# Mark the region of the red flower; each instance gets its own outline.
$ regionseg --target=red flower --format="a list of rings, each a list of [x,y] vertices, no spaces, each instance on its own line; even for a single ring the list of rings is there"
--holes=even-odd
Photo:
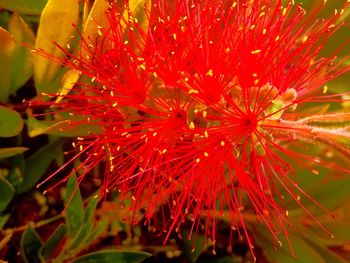
[[[329,115],[315,116],[299,112],[297,107],[306,102],[341,100],[339,95],[322,95],[320,88],[328,81],[350,69],[335,54],[328,58],[319,56],[324,44],[341,25],[337,22],[342,12],[336,13],[326,20],[315,19],[321,6],[307,17],[304,8],[291,1],[284,6],[277,0],[233,1],[167,1],[157,0],[147,7],[147,21],[139,24],[126,5],[122,7],[112,3],[108,15],[109,27],[100,29],[100,38],[82,40],[80,56],[69,55],[73,58],[64,62],[67,66],[80,71],[91,78],[93,83],[77,87],[56,105],[56,109],[83,116],[81,122],[98,124],[104,132],[80,138],[75,145],[86,158],[83,163],[86,173],[99,164],[105,164],[106,170],[103,179],[102,195],[111,190],[119,190],[121,200],[132,199],[133,223],[144,217],[149,221],[160,208],[163,214],[162,228],[167,231],[166,240],[173,231],[180,233],[180,226],[188,219],[193,222],[188,238],[200,231],[215,244],[215,229],[217,221],[224,215],[230,217],[233,231],[237,231],[246,238],[252,250],[253,244],[245,225],[242,210],[251,211],[263,222],[278,242],[277,233],[282,231],[287,238],[288,211],[283,206],[282,191],[287,193],[302,206],[299,195],[313,199],[298,187],[292,176],[294,165],[301,165],[313,171],[317,165],[331,166],[327,162],[302,150],[303,143],[318,143],[338,149],[346,158],[350,157],[349,150],[337,142],[338,137],[349,138],[349,131],[345,129],[326,129],[315,126],[315,122],[333,122]],[[338,118],[349,119],[348,114],[338,114]],[[348,174],[345,168],[337,167]],[[170,216],[165,215],[168,208]]]

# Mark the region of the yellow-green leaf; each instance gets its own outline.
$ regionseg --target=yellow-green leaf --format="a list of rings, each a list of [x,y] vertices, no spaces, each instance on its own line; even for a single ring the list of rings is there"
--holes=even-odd
[[[83,24],[84,26],[86,22],[91,10],[94,3],[92,0],[86,0],[85,2],[84,0],[83,15]]]
[[[91,41],[95,43],[96,40],[99,36],[101,28],[107,27],[108,25],[108,21],[106,18],[106,12],[110,6],[107,0],[96,0],[93,5],[84,25],[82,34],[84,39],[88,41],[88,42]],[[81,52],[83,53],[84,58],[88,59],[86,56],[86,49],[82,48]]]
[[[95,134],[99,134],[102,132],[101,128],[98,124],[90,123],[81,123],[78,125],[72,125],[72,119],[56,120],[58,121],[44,120],[40,121],[32,117],[28,117],[26,121],[28,128],[28,135],[31,137],[35,137],[39,135],[45,134],[49,134],[57,136],[66,137],[70,137],[85,136],[92,133]]]
[[[48,134],[59,131],[62,128],[66,126],[69,122],[68,120],[58,121],[40,121],[32,117],[29,117],[26,122],[28,126],[28,133],[29,137],[35,137],[39,135],[46,134]]]
[[[138,22],[139,24],[140,22],[141,28],[145,31],[147,31],[149,24],[146,14],[145,5],[147,8],[151,8],[151,1],[149,0],[130,0],[129,2],[129,6],[130,10],[135,18],[137,18]]]
[[[8,31],[1,27],[0,28],[0,62],[1,60],[0,67],[0,101],[6,101],[10,93],[11,74],[11,70],[9,66],[7,66],[11,63],[11,59],[16,46],[16,42],[14,38]]]
[[[57,48],[53,43],[54,42],[64,48],[70,43],[73,35],[75,35],[75,30],[72,24],[77,24],[79,17],[79,0],[66,0],[63,4],[61,0],[49,0],[43,11],[40,21],[35,47],[37,49],[41,49],[55,57],[60,58],[65,58],[65,53]],[[61,67],[58,63],[41,56],[34,56],[34,76],[36,87],[38,92],[52,93],[55,92],[55,86],[50,85],[54,81],[58,74]]]
[[[0,7],[4,9],[28,15],[39,15],[44,7],[47,1],[48,0],[0,0]]]
[[[28,148],[22,147],[11,147],[9,148],[0,148],[0,159],[5,158],[11,157],[16,155],[21,154],[26,151],[28,150]]]
[[[8,30],[13,36],[17,43],[17,45],[14,51],[12,56],[11,67],[11,82],[10,91],[13,93],[19,88],[26,83],[26,82],[31,76],[33,72],[33,55],[28,47],[23,46],[22,43],[25,43],[33,47],[35,40],[35,36],[32,30],[18,14],[13,14],[9,21]]]
[[[24,122],[19,113],[11,109],[6,107],[0,106],[0,137],[10,137],[15,136],[19,134],[23,128]]]
[[[63,99],[65,95],[67,95],[74,86],[79,79],[81,72],[77,70],[70,70],[66,72],[62,78],[62,89],[63,90],[59,91],[60,95],[56,100],[56,103],[58,103]]]

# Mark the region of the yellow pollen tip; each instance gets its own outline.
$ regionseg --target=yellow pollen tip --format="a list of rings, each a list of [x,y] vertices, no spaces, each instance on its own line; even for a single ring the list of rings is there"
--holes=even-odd
[[[188,93],[191,94],[198,94],[199,93],[198,90],[192,89],[190,89]]]
[[[285,16],[287,12],[287,8],[283,8],[282,15]]]
[[[312,173],[316,175],[319,175],[319,171],[317,170],[312,170]]]
[[[213,70],[211,69],[207,71],[209,72],[206,73],[206,75],[212,77],[213,75]]]
[[[302,40],[302,43],[304,43],[308,40],[308,36],[304,36]]]
[[[250,52],[252,53],[250,54],[255,55],[261,53],[261,51],[262,50],[258,49]]]
[[[195,126],[194,122],[190,122],[189,127],[190,129],[194,129],[195,127]]]
[[[328,90],[328,86],[325,85],[323,88],[323,94],[326,94]]]

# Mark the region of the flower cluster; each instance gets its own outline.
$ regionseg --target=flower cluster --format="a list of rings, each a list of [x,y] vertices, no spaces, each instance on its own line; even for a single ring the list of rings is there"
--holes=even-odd
[[[265,224],[277,242],[279,232],[287,237],[288,211],[283,205],[283,195],[287,193],[302,206],[300,195],[312,199],[293,181],[293,166],[300,165],[314,172],[317,165],[331,165],[325,161],[302,150],[304,144],[319,143],[337,150],[349,159],[350,150],[338,142],[339,137],[348,138],[349,132],[343,129],[326,129],[316,125],[317,122],[334,122],[330,115],[311,115],[298,111],[301,104],[314,101],[340,101],[340,95],[327,95],[323,87],[326,82],[349,70],[337,56],[322,57],[320,53],[325,43],[342,24],[337,22],[344,10],[340,10],[327,19],[316,19],[322,4],[308,16],[301,5],[291,0],[284,6],[280,0],[214,0],[176,1],[156,0],[142,8],[142,18],[131,10],[127,1],[122,5],[112,2],[107,13],[108,26],[97,26],[98,38],[82,38],[79,53],[66,52],[70,57],[62,62],[91,79],[77,86],[61,100],[53,105],[56,113],[61,111],[80,117],[69,125],[91,124],[98,125],[102,131],[78,138],[74,145],[80,151],[76,157],[85,156],[79,168],[85,169],[82,178],[97,165],[103,165],[105,169],[101,193],[105,194],[112,190],[118,191],[120,200],[131,200],[132,222],[145,218],[150,222],[156,211],[163,215],[161,226],[166,233],[166,240],[175,232],[181,235],[181,225],[188,220],[191,225],[188,237],[200,232],[215,245],[216,224],[223,215],[232,221],[232,230],[245,237],[252,250],[253,244],[244,221],[244,212],[252,213]],[[339,120],[345,122],[349,115],[337,113]],[[345,168],[337,167],[347,173]]]

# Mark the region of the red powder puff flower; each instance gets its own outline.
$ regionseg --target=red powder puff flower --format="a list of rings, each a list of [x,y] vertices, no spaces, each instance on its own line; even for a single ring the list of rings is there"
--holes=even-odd
[[[253,243],[245,226],[242,211],[251,211],[265,224],[276,241],[281,231],[287,239],[288,210],[283,206],[283,192],[288,194],[301,206],[300,196],[305,196],[321,206],[303,191],[293,179],[293,166],[298,165],[314,171],[317,165],[332,166],[328,162],[304,151],[303,144],[319,143],[337,150],[346,158],[350,158],[350,151],[340,141],[349,139],[349,130],[341,127],[324,128],[316,123],[346,122],[350,118],[348,113],[313,115],[298,111],[299,106],[307,102],[341,101],[340,95],[325,95],[320,89],[326,82],[349,70],[336,55],[338,51],[328,58],[320,55],[323,45],[341,25],[338,21],[343,9],[325,20],[315,19],[322,6],[307,16],[300,4],[295,5],[292,0],[285,5],[279,0],[233,0],[173,1],[154,0],[146,9],[146,17],[142,23],[130,12],[127,1],[123,6],[112,3],[108,14],[109,27],[99,27],[99,37],[95,39],[82,39],[79,55],[69,54],[70,60],[62,61],[69,67],[91,78],[91,82],[75,88],[53,107],[57,110],[80,116],[80,123],[98,124],[103,132],[79,138],[74,146],[81,151],[75,157],[84,156],[82,178],[97,165],[105,165],[101,195],[116,189],[121,200],[131,199],[132,223],[144,218],[149,221],[158,210],[163,214],[162,228],[167,232],[165,240],[174,232],[180,233],[180,227],[188,219],[191,223],[188,239],[200,231],[215,245],[215,226],[223,214],[232,220],[232,231],[239,231],[253,250]],[[336,167],[348,175],[348,169]],[[317,221],[306,208],[306,212]]]

